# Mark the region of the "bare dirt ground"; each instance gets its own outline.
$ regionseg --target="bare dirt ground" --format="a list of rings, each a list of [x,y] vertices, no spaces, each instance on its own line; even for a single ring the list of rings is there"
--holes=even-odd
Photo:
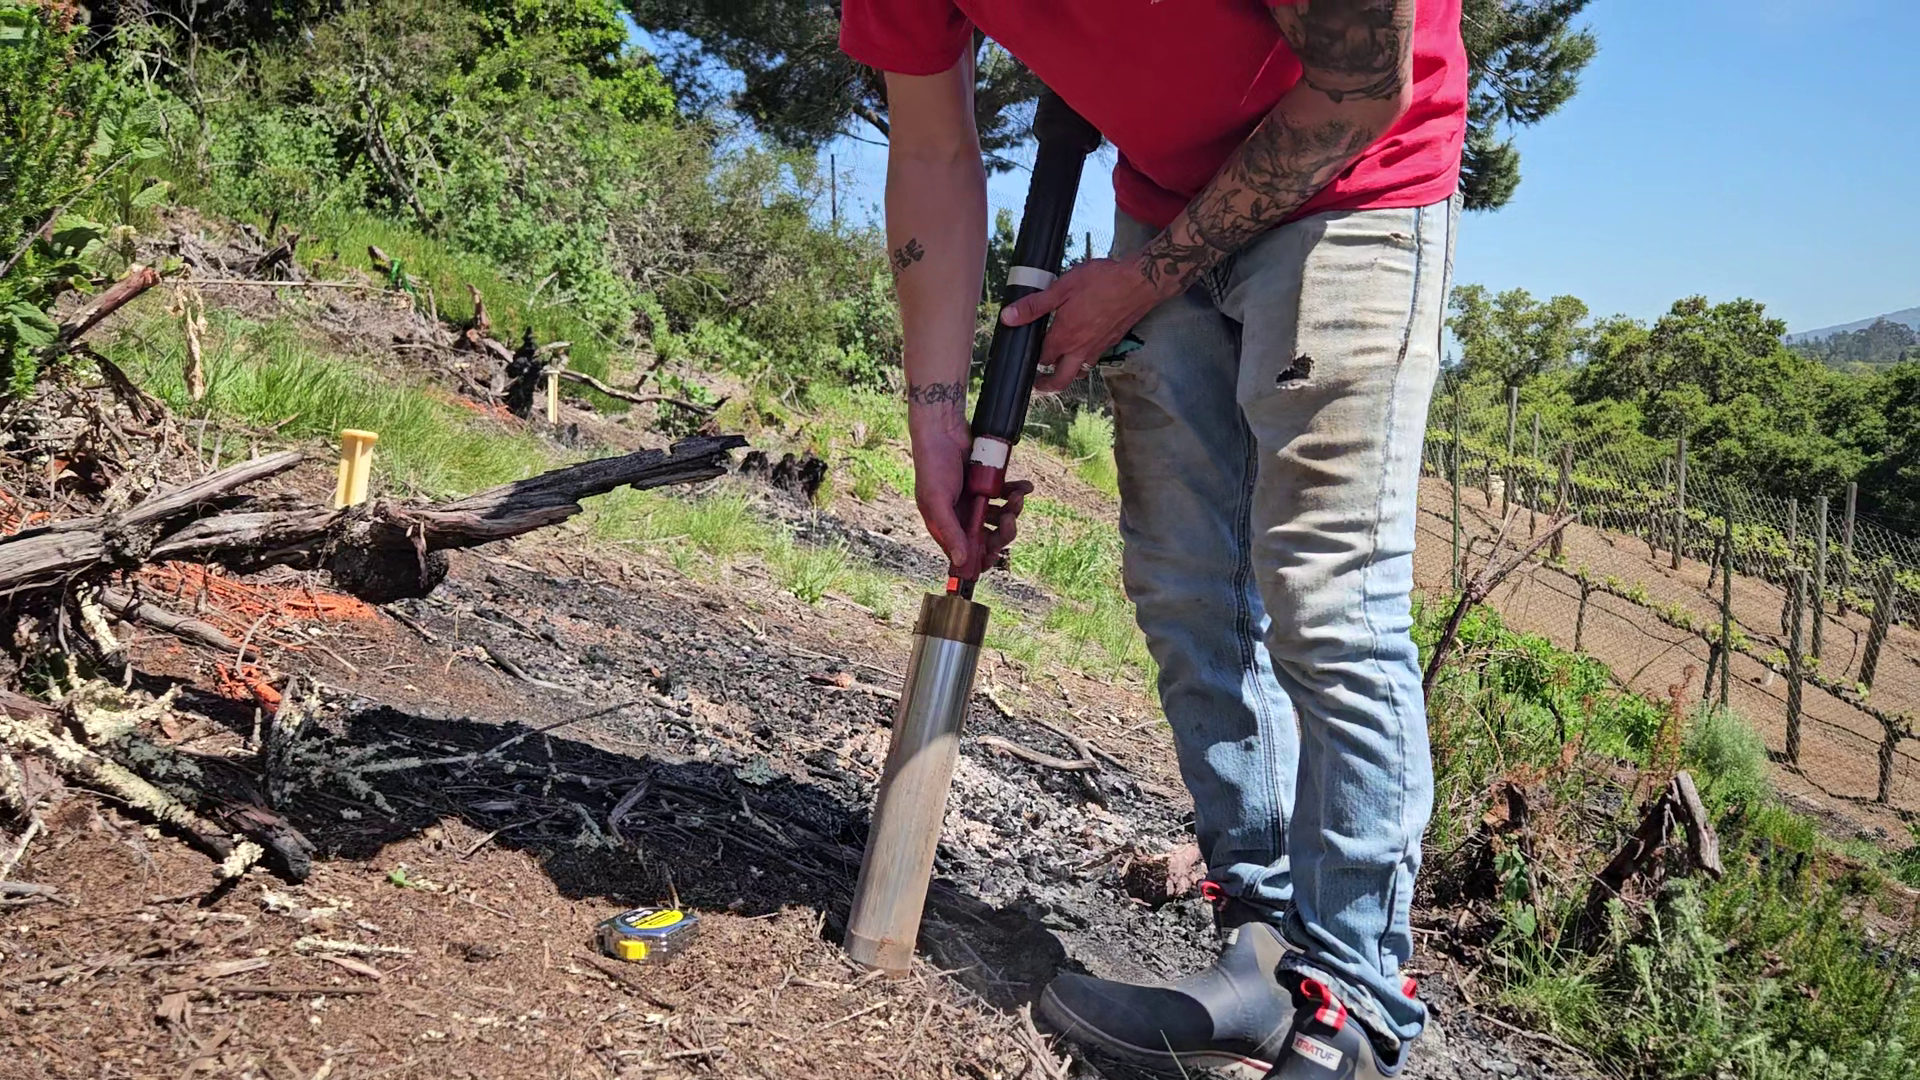
[[[1905,818],[1920,808],[1920,747],[1905,741],[1896,759],[1890,807],[1875,804],[1881,727],[1871,717],[1811,685],[1804,686],[1802,745],[1798,769],[1785,765],[1787,681],[1747,656],[1734,656],[1730,706],[1756,726],[1777,756],[1776,785],[1803,807],[1876,841],[1906,840]],[[1514,575],[1489,601],[1517,628],[1542,634],[1565,648],[1575,645],[1603,661],[1631,688],[1661,699],[1671,685],[1685,683],[1696,700],[1703,690],[1709,651],[1702,639],[1668,625],[1640,604],[1597,592],[1591,594],[1584,627],[1578,627],[1580,585],[1569,574],[1545,565]],[[1567,530],[1564,552],[1567,569],[1643,588],[1651,604],[1684,609],[1698,626],[1718,626],[1719,580],[1708,589],[1709,567],[1691,558],[1675,571],[1665,548],[1652,557],[1644,539],[1575,524]],[[1436,597],[1450,590],[1451,491],[1443,479],[1423,478],[1416,562],[1417,587]],[[1897,624],[1887,638],[1871,700],[1887,710],[1920,710],[1920,634]],[[1734,621],[1760,652],[1786,648],[1781,626],[1782,589],[1764,580],[1735,573],[1733,584]],[[1829,610],[1819,671],[1839,681],[1856,676],[1869,622],[1857,612],[1842,617]],[[1500,505],[1489,506],[1482,492],[1469,489],[1462,494],[1463,536],[1480,538],[1481,552],[1500,528]],[[1524,541],[1529,514],[1522,510],[1518,529]]]
[[[1207,911],[1192,897],[1149,908],[1120,886],[1124,860],[1183,840],[1189,806],[1172,772],[1168,738],[1137,686],[1111,687],[1064,672],[1033,673],[989,656],[967,729],[1065,757],[1074,749],[1051,728],[1074,732],[1109,755],[1098,774],[1064,774],[996,755],[969,739],[958,771],[916,978],[890,983],[849,966],[834,944],[858,861],[907,631],[832,604],[814,608],[776,590],[752,568],[704,580],[551,534],[462,558],[435,595],[368,618],[312,618],[308,647],[274,657],[325,685],[316,729],[306,741],[312,781],[280,804],[320,850],[313,877],[296,886],[257,870],[231,889],[211,894],[208,861],[89,794],[68,792],[14,876],[57,891],[0,917],[1,1077],[314,1076],[1054,1076],[1019,1011],[1059,969],[1131,978],[1170,978],[1204,962],[1212,947]],[[1417,968],[1441,1024],[1410,1075],[1425,1078],[1589,1075],[1548,1041],[1513,1033],[1473,1011],[1451,960],[1425,955]],[[223,695],[219,657],[158,638],[137,644],[135,662],[153,684],[184,682],[178,748],[213,762],[246,763],[253,703]],[[622,908],[677,899],[703,919],[696,945],[661,966],[618,966],[590,952],[592,924]],[[365,775],[366,788],[342,779],[357,766],[438,759]]]

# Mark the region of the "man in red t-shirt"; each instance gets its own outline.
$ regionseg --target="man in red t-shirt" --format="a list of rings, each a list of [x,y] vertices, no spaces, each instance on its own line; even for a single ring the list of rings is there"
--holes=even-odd
[[[1433,794],[1425,711],[1409,610],[1417,488],[1428,401],[1437,375],[1467,103],[1459,0],[842,0],[842,47],[886,74],[890,117],[887,226],[902,317],[917,503],[930,532],[958,564],[969,552],[954,510],[970,441],[964,403],[987,231],[984,177],[973,119],[972,33],[977,27],[1016,56],[1118,147],[1114,253],[1080,265],[1002,313],[1014,325],[1050,316],[1040,388],[1061,389],[1130,331],[1142,342],[1108,377],[1114,408],[1126,585],[1160,673],[1159,690],[1190,792],[1218,925],[1231,934],[1217,964],[1171,986],[1143,986],[1063,974],[1043,994],[1041,1013],[1069,1036],[1100,1052],[1171,1073],[1195,1068],[1292,1080],[1395,1075],[1427,1015],[1400,969],[1411,957],[1409,907]],[[1014,489],[991,547],[1010,543],[1025,486]]]

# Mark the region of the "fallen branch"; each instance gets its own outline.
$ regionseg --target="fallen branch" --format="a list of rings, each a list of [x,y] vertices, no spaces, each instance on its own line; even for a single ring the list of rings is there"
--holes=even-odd
[[[237,505],[235,489],[298,466],[303,457],[292,450],[232,466],[143,501],[125,514],[69,520],[0,540],[0,596],[63,586],[77,577],[157,561],[178,560],[217,564],[242,573],[277,565],[329,570],[338,588],[375,603],[426,595],[446,574],[444,550],[476,546],[557,524],[582,512],[581,500],[625,486],[641,489],[712,479],[727,473],[727,451],[746,444],[738,435],[684,439],[668,452],[649,450],[565,467],[461,499],[429,505],[385,499],[337,510],[308,507],[277,511],[200,514]]]
[[[519,665],[489,645],[482,642],[480,647],[487,657],[497,666],[510,675],[533,686],[551,691],[572,695],[573,691],[556,683],[532,675]]]
[[[128,408],[141,423],[151,424],[160,421],[166,414],[166,407],[159,400],[136,385],[121,367],[81,342],[73,347],[73,353],[92,361],[103,376],[109,388]]]
[[[607,396],[633,404],[646,404],[665,403],[705,415],[713,413],[718,405],[703,405],[670,395],[654,394],[640,394],[616,388],[590,375],[569,369],[562,369],[558,373],[561,378],[586,385]]]
[[[127,303],[159,283],[161,275],[151,267],[137,264],[130,269],[125,277],[93,298],[91,302],[74,311],[60,326],[58,335],[60,346],[68,346]]]
[[[1725,874],[1718,851],[1717,837],[1689,772],[1678,771],[1668,786],[1653,803],[1638,829],[1600,872],[1591,887],[1575,932],[1575,940],[1584,947],[1596,940],[1605,927],[1607,903],[1622,895],[1628,882],[1653,870],[1675,824],[1681,825],[1687,834],[1689,864],[1717,880]]]
[[[69,781],[109,792],[162,823],[175,827],[197,846],[224,863],[235,855],[236,846],[231,835],[143,778],[63,733],[57,734],[34,719],[17,719],[12,714],[0,718],[0,743],[36,753],[49,762]]]
[[[1084,772],[1096,770],[1099,765],[1090,757],[1068,760],[1034,750],[997,736],[985,735],[975,739],[978,744],[989,749],[998,751],[1042,767],[1065,772]]]
[[[99,595],[101,604],[124,619],[142,622],[166,631],[191,642],[208,646],[228,654],[243,655],[243,646],[233,641],[217,627],[203,621],[176,614],[153,604],[138,600],[126,593],[115,589],[102,589]]]

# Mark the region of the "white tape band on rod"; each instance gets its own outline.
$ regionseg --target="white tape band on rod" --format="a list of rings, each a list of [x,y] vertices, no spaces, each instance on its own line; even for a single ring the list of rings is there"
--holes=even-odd
[[[1033,267],[1016,265],[1009,268],[1007,281],[1009,285],[1028,287],[1038,289],[1045,289],[1057,279],[1055,274]]]
[[[974,439],[970,455],[971,462],[994,468],[1004,468],[1009,460],[1010,446],[1005,441],[985,436]]]

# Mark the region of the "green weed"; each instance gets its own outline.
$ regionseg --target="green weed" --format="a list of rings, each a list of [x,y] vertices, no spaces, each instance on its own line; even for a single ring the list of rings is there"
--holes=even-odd
[[[849,565],[843,579],[843,588],[848,598],[874,612],[877,617],[890,621],[895,613],[900,582],[897,578],[856,565]]]
[[[862,448],[847,452],[844,457],[845,465],[852,478],[851,491],[856,498],[864,502],[873,502],[884,491],[891,491],[904,498],[912,498],[914,494],[914,475],[911,466],[896,453],[885,448],[869,449]]]
[[[1702,795],[1712,809],[1722,810],[1735,805],[1750,805],[1763,801],[1770,793],[1765,742],[1757,732],[1735,713],[1710,707],[1698,713],[1688,731],[1685,748],[1686,758],[1702,790]]]
[[[1111,416],[1091,410],[1082,410],[1075,413],[1066,429],[1065,448],[1076,464],[1078,474],[1091,486],[1109,495],[1118,495],[1117,469],[1113,454],[1114,428]]]
[[[846,576],[849,556],[847,546],[843,543],[826,546],[811,546],[789,542],[776,551],[773,562],[777,577],[782,587],[808,604],[816,604],[829,592],[834,591]]]

